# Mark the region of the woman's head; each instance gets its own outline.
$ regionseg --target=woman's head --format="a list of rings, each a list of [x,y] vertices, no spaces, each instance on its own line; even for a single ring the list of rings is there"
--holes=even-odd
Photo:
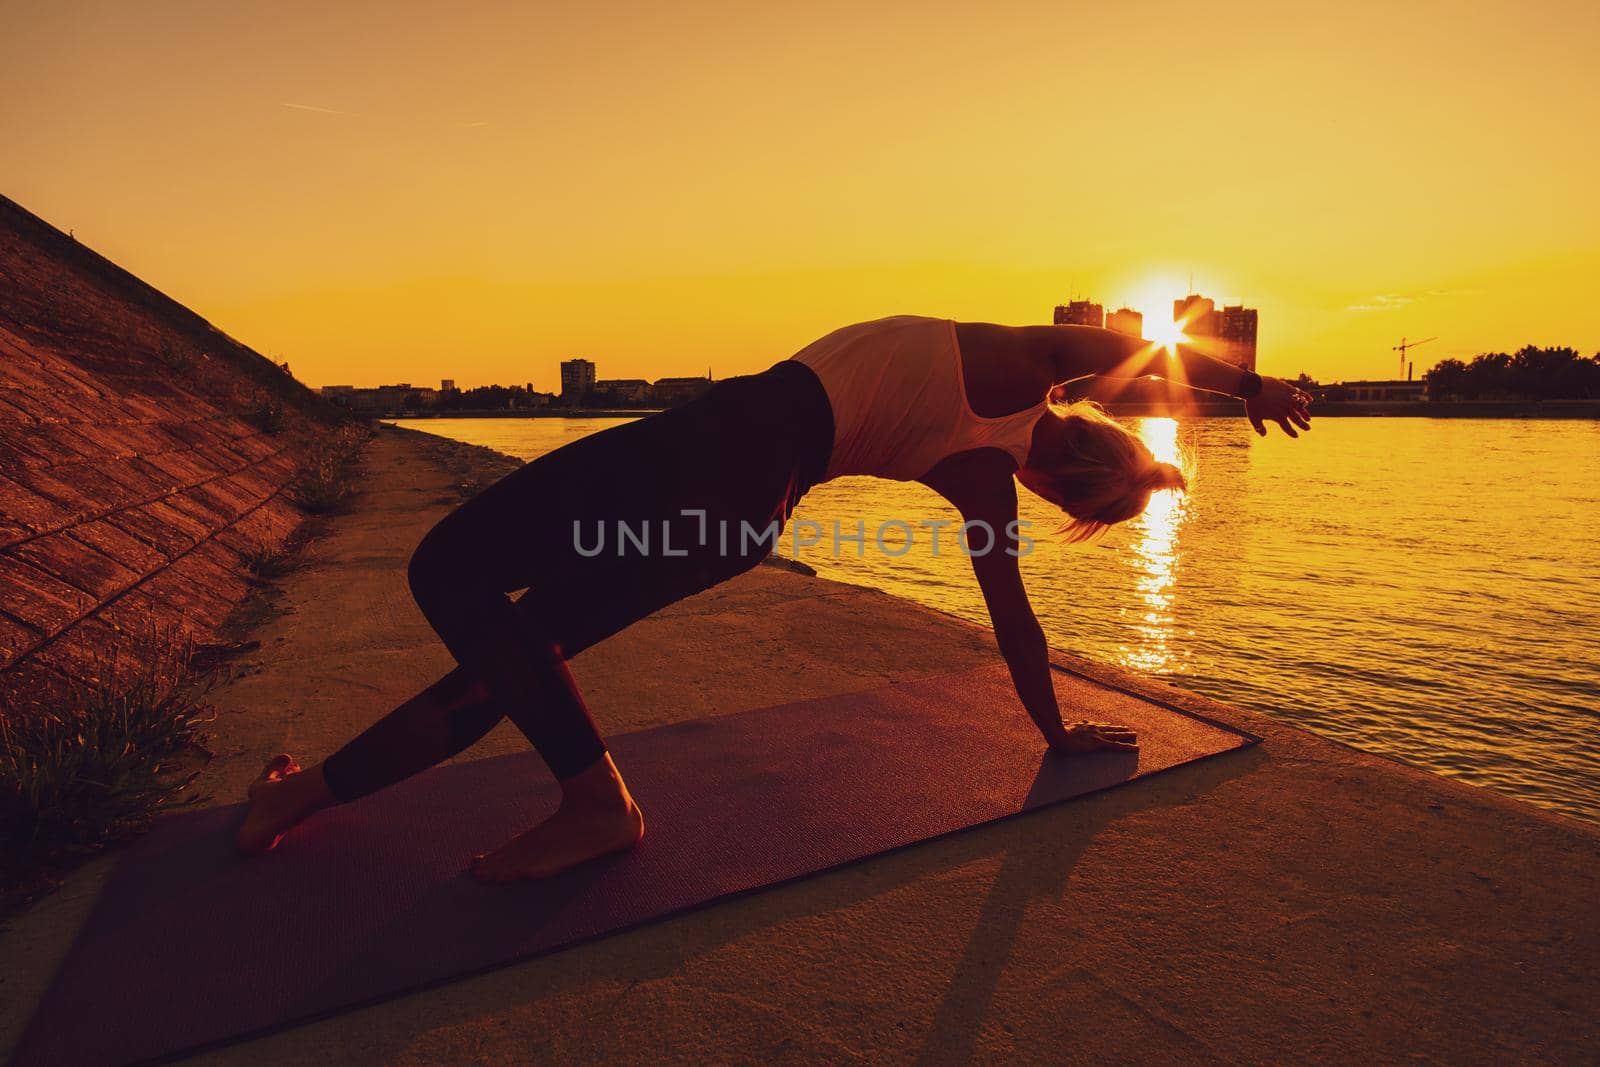
[[[1019,480],[1033,492],[1061,508],[1071,518],[1063,531],[1069,542],[1091,539],[1113,525],[1143,514],[1154,491],[1187,489],[1187,479],[1183,471],[1171,463],[1158,462],[1142,440],[1090,402],[1052,408],[1037,425],[1027,464],[1018,473]]]

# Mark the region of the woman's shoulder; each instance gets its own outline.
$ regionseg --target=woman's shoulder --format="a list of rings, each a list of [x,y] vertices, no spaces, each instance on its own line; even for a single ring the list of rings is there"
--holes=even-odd
[[[910,329],[937,330],[949,334],[952,320],[915,315],[895,315],[851,323],[837,328],[811,342],[795,356],[803,360],[822,353],[843,350],[872,339]]]
[[[1015,413],[1041,403],[1053,384],[1053,366],[1047,355],[1028,342],[1028,333],[1018,328],[991,323],[958,321],[954,324],[969,403],[976,414],[986,417],[997,417]]]
[[[954,324],[950,319],[931,316],[910,314],[901,314],[884,317],[855,324],[851,329],[866,331],[887,332],[907,330],[917,330],[941,334],[949,334]]]

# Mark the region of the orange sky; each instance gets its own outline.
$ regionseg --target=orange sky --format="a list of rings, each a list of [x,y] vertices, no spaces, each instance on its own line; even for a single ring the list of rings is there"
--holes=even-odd
[[[1261,309],[1261,370],[1329,378],[1390,375],[1401,335],[1441,337],[1415,353],[1418,364],[1531,342],[1600,349],[1600,4],[1343,5],[1313,14],[1288,4],[1014,5],[681,5],[375,4],[330,15],[319,5],[241,3],[56,5],[7,15],[0,79],[0,190],[318,383],[529,381],[555,389],[557,360],[584,354],[609,378],[762,369],[833,326],[889,313],[920,313],[1015,323],[1048,321],[1051,305],[1076,293],[1167,314],[1191,272],[1201,293]]]

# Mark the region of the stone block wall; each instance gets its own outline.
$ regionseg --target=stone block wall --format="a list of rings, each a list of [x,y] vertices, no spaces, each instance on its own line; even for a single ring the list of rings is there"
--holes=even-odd
[[[280,543],[303,518],[285,493],[309,442],[325,429],[326,411],[286,373],[183,308],[10,203],[0,198],[0,714],[18,714],[34,702],[47,703],[100,664],[111,647],[132,648],[148,633],[187,629],[199,641],[207,641],[252,587],[246,562],[258,549]]]

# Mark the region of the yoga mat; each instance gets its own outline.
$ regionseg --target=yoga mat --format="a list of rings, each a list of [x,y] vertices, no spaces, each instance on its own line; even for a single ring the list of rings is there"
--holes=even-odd
[[[650,729],[613,738],[611,748],[645,814],[648,833],[639,848],[542,882],[485,887],[463,873],[473,855],[498,845],[555,808],[557,789],[535,754],[526,753],[437,768],[379,794],[323,813],[297,829],[267,858],[239,858],[230,845],[242,806],[170,815],[127,849],[32,1021],[13,1059],[17,1065],[124,1063],[166,1057],[257,1034],[559,949],[732,895],[809,875],[901,847],[1055,803],[1253,743],[1254,737],[1058,670],[1055,682],[1064,717],[1120,721],[1140,731],[1142,751],[1065,758],[1047,754],[1001,666]]]

